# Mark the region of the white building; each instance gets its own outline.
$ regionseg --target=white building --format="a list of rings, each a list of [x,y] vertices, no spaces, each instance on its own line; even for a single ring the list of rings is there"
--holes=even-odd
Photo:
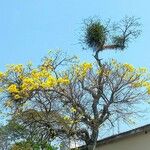
[[[97,142],[96,150],[150,150],[150,124],[149,124],[129,131],[121,133],[122,134],[115,135],[101,140]],[[81,147],[81,149],[83,148],[84,146]]]

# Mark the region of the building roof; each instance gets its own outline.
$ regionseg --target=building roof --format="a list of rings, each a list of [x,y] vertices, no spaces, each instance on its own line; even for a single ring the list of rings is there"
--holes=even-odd
[[[149,124],[142,126],[128,131],[120,133],[120,134],[113,135],[111,136],[98,141],[97,142],[97,146],[98,146],[110,143],[115,141],[118,140],[128,137],[136,135],[142,133],[147,134],[150,130],[150,124]],[[79,147],[82,149],[84,149],[84,146]]]

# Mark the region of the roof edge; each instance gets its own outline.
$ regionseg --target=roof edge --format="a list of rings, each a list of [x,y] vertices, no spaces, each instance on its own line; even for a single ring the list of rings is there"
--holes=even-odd
[[[119,139],[120,139],[131,136],[142,133],[143,132],[145,132],[145,135],[149,130],[150,132],[150,124],[146,124],[146,125],[135,128],[131,130],[127,131],[114,135],[107,137],[103,139],[97,141],[97,143],[96,148],[98,146],[107,144]],[[77,148],[83,149],[86,147],[84,145]]]

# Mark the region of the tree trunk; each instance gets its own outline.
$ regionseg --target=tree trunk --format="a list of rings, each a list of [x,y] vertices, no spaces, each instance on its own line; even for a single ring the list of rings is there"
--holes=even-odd
[[[96,144],[92,143],[94,144],[91,143],[91,145],[88,145],[87,148],[89,150],[95,150]]]
[[[95,150],[97,142],[98,136],[98,130],[96,129],[97,130],[93,130],[90,141],[89,142],[88,144],[87,142],[87,149],[90,150]]]

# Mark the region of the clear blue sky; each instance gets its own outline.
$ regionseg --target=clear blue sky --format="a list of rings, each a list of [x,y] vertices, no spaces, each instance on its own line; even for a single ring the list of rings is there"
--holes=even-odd
[[[59,48],[66,51],[70,54],[80,54],[81,59],[90,59],[91,55],[87,52],[83,52],[80,44],[78,44],[79,34],[81,30],[82,24],[82,20],[91,16],[98,16],[103,19],[111,18],[113,20],[117,20],[121,19],[124,15],[132,16],[141,17],[142,28],[143,32],[140,38],[130,45],[130,47],[124,52],[113,53],[107,52],[108,57],[115,57],[124,62],[128,62],[133,64],[137,66],[145,66],[150,67],[149,35],[150,33],[150,21],[148,15],[150,12],[149,5],[150,7],[150,1],[148,0],[136,1],[138,0],[107,0],[103,1],[99,0],[0,0],[0,70],[4,70],[5,64],[18,63],[24,63],[31,60],[37,64],[39,63],[41,58],[47,53],[48,49],[55,49]]]
[[[80,55],[81,59],[86,60],[90,60],[91,56],[88,52],[82,51],[82,48],[78,41],[82,25],[82,20],[91,16],[97,16],[103,19],[111,18],[113,20],[118,20],[126,15],[139,17],[141,18],[142,28],[143,31],[141,37],[131,44],[128,49],[124,52],[120,52],[114,53],[106,52],[105,57],[115,57],[123,62],[128,62],[137,66],[145,66],[150,68],[150,49],[149,45],[150,25],[150,20],[148,16],[150,13],[150,0],[84,0],[0,0],[0,70],[4,70],[6,64],[19,63],[25,63],[29,60],[32,60],[34,64],[39,64],[42,57],[47,54],[48,49],[57,49],[59,48],[68,53],[72,55]]]

